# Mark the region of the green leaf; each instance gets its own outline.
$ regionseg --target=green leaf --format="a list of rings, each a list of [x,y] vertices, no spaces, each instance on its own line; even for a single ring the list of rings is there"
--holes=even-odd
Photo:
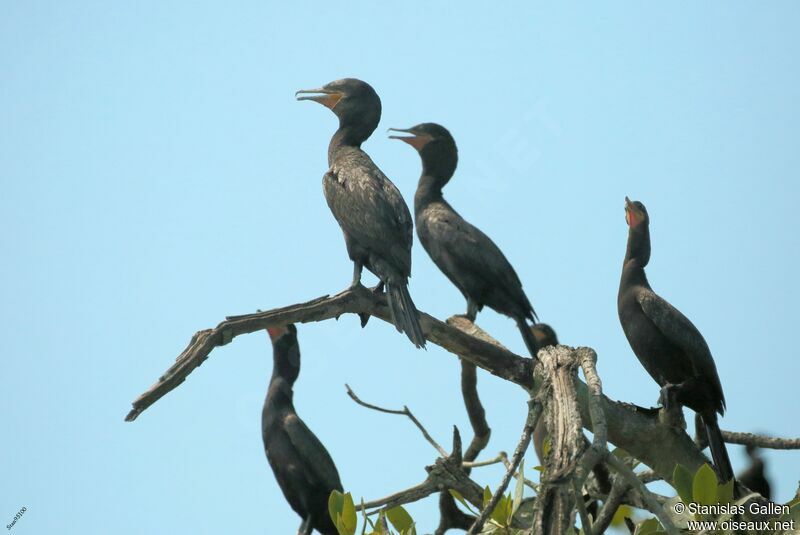
[[[676,490],[682,501],[685,504],[692,502],[693,492],[693,476],[689,470],[683,466],[678,464],[674,468],[672,485]]]
[[[480,514],[471,506],[471,504],[467,502],[459,492],[453,489],[447,489],[451,495],[455,499],[465,507],[469,511],[476,516]]]
[[[484,488],[483,495],[482,507],[485,508],[489,503],[491,501],[492,493],[488,485]]]
[[[402,534],[403,533],[410,533],[414,526],[414,523],[412,518],[406,510],[401,506],[397,506],[386,511],[386,516],[395,529]]]
[[[469,506],[468,504],[461,494],[457,491],[453,489],[448,489],[448,491],[452,497],[465,506]]]
[[[354,535],[357,527],[357,519],[354,502],[351,493],[347,492],[344,496],[342,512],[340,517],[342,526],[345,532],[340,535]]]
[[[651,534],[651,535],[660,530],[661,526],[656,518],[651,518],[644,521],[638,525],[634,535],[646,535]]]
[[[339,535],[347,535],[347,531],[343,521],[342,519],[342,515],[338,513],[335,520],[335,524],[337,531]]]
[[[717,497],[718,503],[722,504],[731,503],[734,498],[734,480],[733,478],[724,484],[718,485],[717,490]]]
[[[618,526],[623,526],[625,517],[633,517],[633,510],[628,505],[622,504],[618,508],[613,517],[611,521],[611,526],[617,527]]]
[[[512,516],[516,512],[520,505],[522,500],[524,489],[524,458],[520,463],[514,495],[511,514]]]
[[[328,507],[329,514],[335,525],[336,524],[336,520],[343,510],[344,496],[342,493],[336,490],[334,490],[329,494]]]
[[[710,465],[706,463],[698,470],[694,477],[693,484],[693,490],[692,494],[694,502],[704,505],[713,505],[718,503],[717,498],[717,489],[718,483],[716,474]]]
[[[511,500],[510,496],[502,496],[495,507],[490,516],[493,521],[503,527],[507,527],[511,509]]]

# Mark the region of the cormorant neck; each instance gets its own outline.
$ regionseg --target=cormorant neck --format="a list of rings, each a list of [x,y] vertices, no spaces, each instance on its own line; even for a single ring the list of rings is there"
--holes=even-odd
[[[417,189],[415,193],[415,211],[431,202],[443,199],[442,190],[447,181],[424,173],[420,178]]]
[[[651,250],[649,230],[648,226],[645,222],[629,229],[629,233],[626,252],[623,267],[623,278],[635,282],[647,283],[647,281],[644,269],[649,262]]]
[[[427,145],[422,150],[422,175],[431,177],[438,182],[440,189],[450,180],[456,170],[457,162],[457,153],[454,147],[451,149],[444,147],[440,147],[441,142],[434,141]]]
[[[270,382],[268,390],[267,399],[273,403],[273,404],[280,405],[292,406],[293,392],[292,383],[288,381],[283,377],[277,374],[273,373]]]
[[[379,117],[378,120],[367,118],[357,122],[341,120],[339,127],[332,137],[328,149],[328,159],[329,165],[332,165],[338,151],[342,148],[347,147],[360,148],[361,144],[370,136],[378,125]]]

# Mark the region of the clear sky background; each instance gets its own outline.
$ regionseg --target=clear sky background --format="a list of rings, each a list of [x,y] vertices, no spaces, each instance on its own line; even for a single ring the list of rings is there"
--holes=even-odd
[[[514,264],[541,319],[555,327],[563,343],[596,347],[606,395],[644,405],[655,404],[659,390],[632,354],[617,320],[616,293],[627,233],[623,215],[624,195],[646,202],[652,221],[651,284],[698,325],[713,351],[729,405],[723,428],[796,436],[798,258],[799,8],[796,2],[642,2],[476,4],[356,2],[269,6],[266,2],[27,2],[4,2],[0,14],[0,324],[4,355],[0,362],[0,526],[27,507],[13,534],[294,533],[300,521],[285,502],[264,458],[259,414],[272,366],[267,334],[248,335],[217,351],[187,381],[130,424],[122,421],[132,401],[170,365],[197,329],[211,327],[225,317],[299,302],[346,288],[352,275],[341,235],[320,191],[334,116],[318,104],[295,102],[293,92],[349,75],[371,82],[383,100],[383,120],[364,148],[411,202],[420,170],[419,158],[409,146],[387,139],[385,129],[436,120],[450,129],[460,148],[459,167],[445,194],[455,207],[494,239]],[[296,387],[296,408],[335,458],[346,489],[368,501],[421,482],[436,454],[407,419],[370,412],[345,396],[345,381],[365,400],[394,408],[407,404],[440,442],[449,446],[453,423],[471,437],[460,394],[458,360],[434,345],[420,352],[385,322],[372,321],[364,331],[352,316],[298,327],[304,367]],[[481,372],[478,385],[494,434],[485,456],[514,449],[525,418],[525,394],[518,388]],[[415,242],[411,292],[419,308],[442,318],[464,311],[464,301]],[[785,501],[794,494],[800,472],[800,453],[767,453],[776,498]],[[479,324],[518,353],[524,348],[512,321],[487,310],[479,316]],[[437,523],[436,498],[410,507],[424,533]],[[473,473],[481,484],[497,485],[501,471],[490,467]],[[736,470],[746,465],[741,447],[729,447]]]

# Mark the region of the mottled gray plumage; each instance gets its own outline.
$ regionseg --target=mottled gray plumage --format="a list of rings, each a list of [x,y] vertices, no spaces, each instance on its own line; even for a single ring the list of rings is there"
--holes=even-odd
[[[423,169],[415,196],[414,208],[417,234],[424,248],[436,265],[461,292],[467,300],[467,316],[474,320],[477,313],[485,306],[510,317],[516,321],[531,355],[535,357],[535,347],[526,320],[536,321],[535,312],[524,291],[518,275],[499,247],[482,231],[468,222],[443,198],[442,189],[452,176],[457,164],[457,148],[451,135],[444,127],[433,123],[424,123],[407,130],[397,131],[412,133],[414,137],[394,137],[406,141],[417,149],[422,159]]]
[[[413,224],[409,210],[399,191],[360,147],[376,128],[381,114],[380,99],[371,86],[357,79],[344,79],[332,82],[317,90],[302,91],[319,93],[323,96],[300,98],[314,100],[328,106],[340,120],[339,128],[332,138],[328,150],[329,171],[323,176],[323,189],[327,203],[343,232],[349,257],[354,263],[353,285],[359,284],[362,267],[366,267],[380,279],[386,288],[390,311],[396,327],[418,347],[425,346],[424,334],[419,323],[418,314],[407,287],[411,271],[411,251],[413,239]]]
[[[411,272],[412,221],[409,210],[396,186],[386,177],[365,152],[356,147],[341,147],[323,179],[324,194],[329,207],[343,231],[350,258],[361,263],[385,282],[405,283]]]
[[[272,340],[274,364],[272,376],[262,412],[262,436],[268,462],[290,507],[303,519],[298,534],[307,535],[316,530],[324,535],[338,535],[328,513],[328,497],[333,490],[342,491],[342,485],[334,462],[323,444],[298,416],[293,405],[293,384],[299,374],[300,356],[295,327],[291,324],[285,329],[270,329],[270,336]]]

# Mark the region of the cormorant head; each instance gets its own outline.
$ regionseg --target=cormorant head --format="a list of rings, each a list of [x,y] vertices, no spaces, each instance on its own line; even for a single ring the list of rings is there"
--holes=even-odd
[[[531,332],[535,339],[537,345],[537,349],[541,349],[548,346],[559,344],[555,331],[548,324],[538,323],[530,327]]]
[[[416,149],[420,155],[423,165],[423,174],[434,176],[446,180],[452,176],[456,168],[458,156],[455,142],[449,131],[441,125],[434,123],[422,123],[408,129],[400,129],[392,128],[388,130],[409,134],[409,136],[390,135],[390,139],[398,139],[407,143]]]
[[[643,223],[649,224],[649,217],[645,206],[639,201],[631,201],[626,195],[625,200],[625,216],[627,224],[630,228],[634,228]]]
[[[297,332],[296,328],[292,323],[284,326],[272,326],[267,328],[273,347],[273,358],[274,362],[273,371],[273,376],[279,376],[286,380],[289,384],[293,384],[299,375],[300,367],[300,353],[297,338]]]
[[[636,260],[636,264],[642,268],[646,266],[649,262],[651,251],[649,227],[649,217],[645,207],[640,201],[631,201],[626,195],[625,200],[625,216],[629,229],[628,244],[626,254],[626,265],[629,260]]]
[[[329,108],[339,118],[340,128],[347,127],[354,131],[360,139],[359,143],[366,139],[375,129],[379,122],[381,114],[381,101],[374,89],[366,82],[353,78],[345,78],[328,83],[321,88],[296,91],[296,100],[309,100],[317,102]],[[297,96],[302,94],[310,96]]]

